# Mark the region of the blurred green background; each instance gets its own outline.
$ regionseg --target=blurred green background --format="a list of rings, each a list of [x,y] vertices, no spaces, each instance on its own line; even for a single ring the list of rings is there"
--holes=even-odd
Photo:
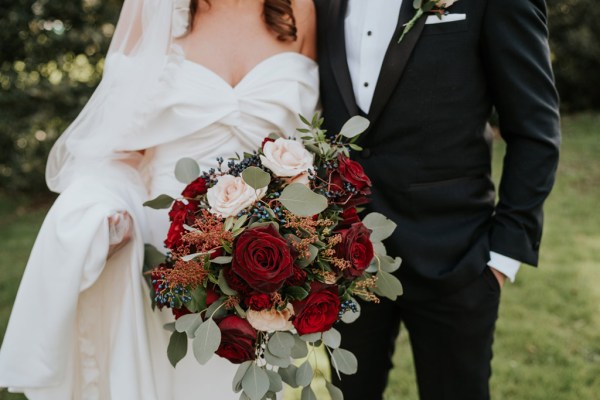
[[[505,286],[498,325],[493,366],[492,389],[493,399],[600,399],[600,236],[600,218],[594,207],[600,203],[600,49],[600,7],[591,0],[548,0],[552,59],[562,103],[564,143],[556,189],[549,199],[540,270],[523,267],[516,284]],[[0,341],[3,336],[21,275],[37,231],[52,200],[44,181],[44,168],[47,154],[52,144],[83,106],[101,77],[103,61],[122,2],[118,0],[39,1],[23,0],[0,0],[0,164]],[[399,350],[386,399],[417,399],[407,337],[404,331],[398,341]],[[505,146],[497,139],[494,150],[494,172],[499,172]],[[20,399],[24,397],[0,391],[0,399]]]

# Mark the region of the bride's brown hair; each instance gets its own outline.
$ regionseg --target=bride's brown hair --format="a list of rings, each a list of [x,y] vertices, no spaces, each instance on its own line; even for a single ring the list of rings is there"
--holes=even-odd
[[[264,0],[263,15],[266,23],[271,30],[276,34],[279,41],[293,41],[297,40],[297,32],[296,23],[291,4],[293,0]],[[193,17],[196,13],[198,9],[200,0],[190,0],[190,11],[192,24],[193,26]],[[210,5],[210,0],[202,0],[205,1]]]

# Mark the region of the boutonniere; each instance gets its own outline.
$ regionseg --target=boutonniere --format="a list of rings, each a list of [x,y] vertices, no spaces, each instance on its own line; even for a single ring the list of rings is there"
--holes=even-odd
[[[444,14],[446,14],[448,8],[454,4],[457,0],[413,0],[413,7],[415,8],[416,12],[412,19],[407,23],[406,23],[403,31],[398,43],[400,43],[404,37],[413,27],[416,22],[424,15],[429,14],[427,13],[437,15],[441,19]]]

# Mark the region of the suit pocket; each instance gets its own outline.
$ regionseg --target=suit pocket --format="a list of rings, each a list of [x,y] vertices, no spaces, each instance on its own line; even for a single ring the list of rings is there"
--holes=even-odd
[[[426,24],[422,32],[422,36],[432,35],[447,34],[458,33],[463,32],[468,30],[468,19],[464,19],[466,20],[461,20],[441,23],[435,24]]]
[[[417,215],[427,219],[433,218],[442,221],[446,219],[465,218],[470,218],[478,215],[485,218],[490,216],[493,210],[495,195],[493,183],[487,176],[467,176],[435,181],[412,183],[408,185],[408,197],[410,198],[412,211]]]
[[[483,277],[490,288],[495,292],[500,292],[501,288],[499,283],[493,272],[489,266],[486,266],[483,272]]]

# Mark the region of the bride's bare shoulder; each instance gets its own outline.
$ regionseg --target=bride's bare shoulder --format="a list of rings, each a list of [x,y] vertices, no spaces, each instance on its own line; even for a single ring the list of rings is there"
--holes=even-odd
[[[313,59],[316,59],[316,15],[315,6],[313,0],[293,0],[292,4],[296,23],[298,40],[301,42],[301,53]]]

